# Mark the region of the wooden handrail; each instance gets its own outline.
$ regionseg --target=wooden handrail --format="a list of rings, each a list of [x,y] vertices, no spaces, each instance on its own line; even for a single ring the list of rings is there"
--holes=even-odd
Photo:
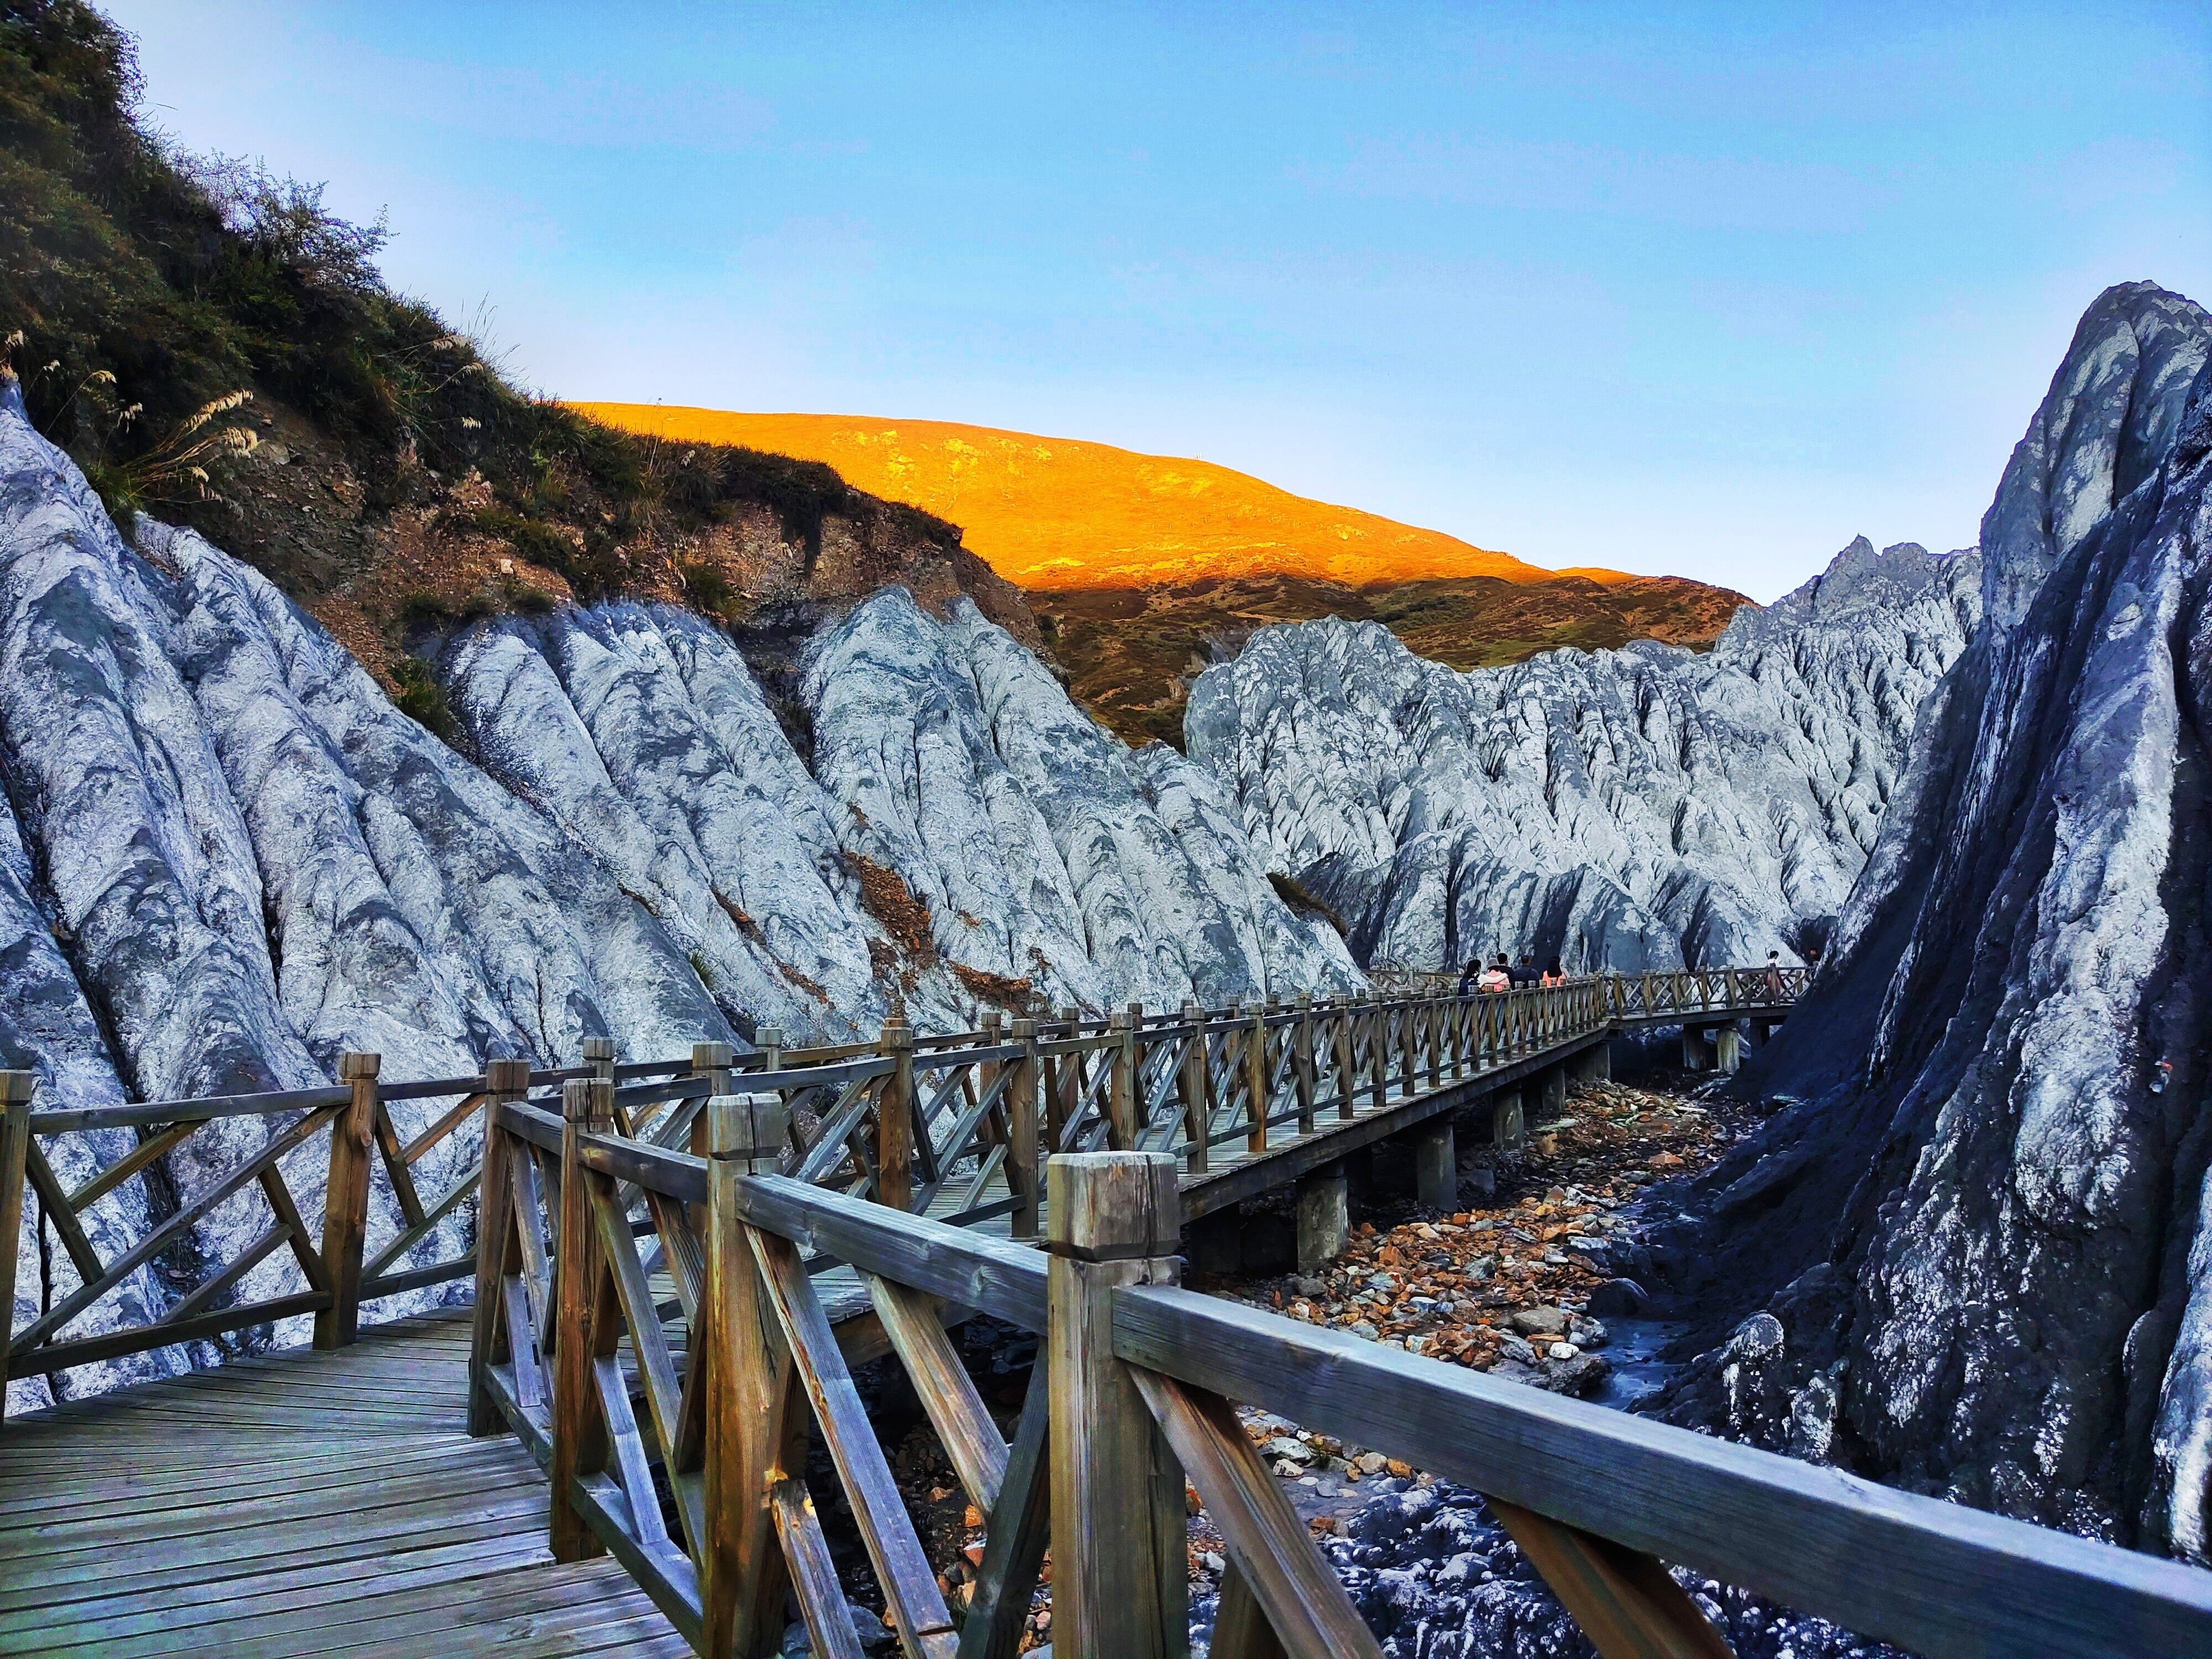
[[[782,1169],[865,1196],[924,1205],[942,1196],[968,1219],[1011,1212],[1023,1237],[1042,1225],[1042,1158],[1114,1143],[1170,1152],[1196,1177],[1212,1172],[1211,1149],[1236,1143],[1273,1158],[1289,1125],[1302,1137],[1450,1088],[1481,1089],[1483,1079],[1621,1024],[1786,1012],[1808,970],[1774,967],[1593,978],[1464,998],[1442,975],[1400,995],[1147,1011],[1134,1006],[1108,1018],[1072,1008],[1007,1036],[996,1028],[915,1038],[896,1051],[877,1042],[786,1048],[780,1037],[714,1073],[730,1088],[786,1104],[792,1128]],[[269,1228],[150,1322],[91,1339],[69,1335],[82,1297],[0,1346],[9,1376],[55,1370],[104,1358],[180,1340],[184,1317],[197,1334],[289,1317],[311,1296],[324,1341],[349,1341],[363,1304],[467,1275],[469,1261],[423,1260],[443,1221],[478,1193],[483,1164],[445,1161],[442,1190],[416,1190],[416,1170],[481,1118],[489,1075],[406,1082],[366,1075],[337,1086],[94,1108],[30,1109],[18,1164],[0,1136],[0,1200],[33,1189],[84,1284],[112,1288],[144,1261],[146,1241],[103,1262],[79,1218],[125,1188],[209,1123],[251,1115],[285,1121],[272,1139],[289,1147],[343,1113],[327,1188],[340,1202],[311,1233],[273,1160],[247,1159],[203,1190],[261,1188],[271,1210]],[[526,1094],[593,1077],[615,1085],[615,1112],[625,1137],[695,1135],[709,1085],[692,1059],[617,1063],[600,1038],[584,1066],[502,1073]],[[40,1138],[126,1127],[142,1132],[139,1143],[66,1191],[52,1176]],[[224,1306],[250,1271],[269,1285],[264,1258],[289,1248],[298,1286]],[[379,1209],[397,1219],[369,1255],[368,1218]],[[197,1206],[161,1223],[156,1248],[201,1213]],[[395,1103],[431,1102],[401,1132]],[[884,1128],[881,1096],[902,1101],[901,1121]],[[1002,1178],[1007,1196],[989,1200],[986,1186]],[[608,1167],[623,1154],[601,1148],[592,1154]]]
[[[826,1443],[909,1654],[1011,1655],[1050,1532],[1055,1636],[1078,1651],[1180,1652],[1183,1476],[1193,1481],[1226,1544],[1222,1630],[1261,1621],[1296,1659],[1378,1651],[1229,1407],[1237,1400],[1376,1449],[1480,1491],[1602,1654],[1725,1655],[1727,1644],[1658,1564],[1674,1562],[1916,1651],[2110,1656],[2212,1651],[2212,1574],[1571,1400],[1176,1286],[1176,1160],[1163,1154],[1110,1153],[1052,1159],[1052,1243],[1044,1252],[765,1172],[782,1153],[781,1121],[720,1131],[726,1154],[634,1150],[638,1175],[684,1201],[713,1259],[686,1376],[676,1375],[601,1158],[618,1139],[569,1120],[556,1183],[572,1215],[597,1214],[589,1254],[565,1251],[563,1273],[609,1276],[603,1295],[585,1278],[547,1323],[532,1323],[548,1214],[510,1202],[487,1207],[474,1376],[488,1414],[471,1431],[512,1426],[568,1483],[555,1501],[577,1518],[561,1550],[611,1550],[702,1653],[728,1651],[732,1633],[772,1628],[781,1608],[753,1599],[768,1551],[781,1550],[822,1650],[837,1652],[844,1598],[831,1593],[798,1450],[809,1418]],[[985,1569],[957,1636],[804,1271],[804,1252],[831,1253],[856,1267],[895,1332],[892,1342],[988,1522]],[[1019,1433],[1000,1441],[926,1310],[936,1302],[983,1311],[1045,1337]],[[640,1347],[641,1379],[685,1524],[681,1540],[660,1528],[646,1455],[617,1370],[575,1370],[568,1413],[546,1392],[546,1353],[611,1353],[617,1333],[589,1323],[591,1308],[615,1308]],[[544,1112],[504,1106],[492,1116],[488,1160],[502,1195],[526,1191],[510,1175],[542,1145]],[[764,1319],[780,1329],[781,1346],[758,1340]]]

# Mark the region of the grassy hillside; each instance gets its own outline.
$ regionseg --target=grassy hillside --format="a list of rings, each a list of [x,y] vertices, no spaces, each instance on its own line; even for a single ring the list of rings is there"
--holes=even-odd
[[[585,403],[576,408],[612,425],[680,441],[739,443],[828,463],[859,487],[922,507],[962,526],[968,545],[1012,580],[1030,589],[1139,587],[1261,574],[1367,584],[1477,576],[1514,581],[1541,581],[1554,574],[1444,534],[1295,495],[1244,474],[1206,462],[1142,454],[1095,443],[939,422],[893,422],[853,416],[742,413],[655,405]]]
[[[967,587],[1018,632],[1035,633],[1018,595],[960,548],[957,530],[916,508],[868,498],[822,463],[731,446],[665,443],[611,429],[514,385],[474,338],[385,284],[375,265],[385,233],[326,213],[319,191],[251,167],[191,156],[150,131],[139,117],[142,90],[130,40],[77,0],[0,0],[0,369],[19,374],[34,422],[78,460],[121,518],[139,508],[193,525],[263,569],[318,615],[398,691],[410,691],[404,646],[410,629],[436,618],[622,592],[680,600],[738,621],[776,603],[838,597],[909,574],[928,596]]]
[[[967,545],[1023,587],[1075,696],[1125,740],[1180,743],[1189,680],[1261,625],[1333,615],[1382,622],[1422,654],[1461,668],[1502,665],[1557,647],[1614,647],[1644,636],[1701,648],[1715,641],[1745,596],[1686,579],[1641,577],[1595,567],[1554,573],[1443,534],[1304,498],[1211,463],[1143,455],[1103,445],[949,423],[586,402],[576,409],[616,426],[676,441],[735,441],[825,462],[866,489],[958,522]]]

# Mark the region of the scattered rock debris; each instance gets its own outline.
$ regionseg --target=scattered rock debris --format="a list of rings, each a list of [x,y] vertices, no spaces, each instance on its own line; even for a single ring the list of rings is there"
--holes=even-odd
[[[1644,1290],[1622,1273],[1646,1188],[1668,1177],[1694,1174],[1716,1160],[1740,1128],[1719,1107],[1648,1089],[1600,1082],[1577,1086],[1561,1118],[1534,1127],[1528,1152],[1506,1160],[1492,1205],[1438,1216],[1418,1212],[1397,1226],[1357,1225],[1346,1252],[1318,1273],[1241,1281],[1192,1279],[1194,1285],[1306,1322],[1333,1327],[1413,1352],[1577,1396],[1595,1394],[1610,1373],[1604,1318],[1639,1311]]]

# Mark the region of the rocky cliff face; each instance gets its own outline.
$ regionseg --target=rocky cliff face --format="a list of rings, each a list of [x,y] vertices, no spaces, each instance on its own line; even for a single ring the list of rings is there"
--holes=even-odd
[[[264,578],[193,534],[143,521],[129,547],[70,463],[30,428],[12,380],[0,387],[0,1065],[37,1071],[41,1106],[167,1098],[322,1084],[343,1050],[375,1050],[394,1080],[467,1074],[499,1053],[571,1063],[585,1036],[611,1035],[630,1056],[665,1056],[777,1024],[793,1040],[872,1030],[895,998],[926,1028],[969,1024],[981,1006],[1161,1004],[1358,983],[1340,940],[1286,910],[1208,781],[1167,752],[1133,755],[1090,725],[1030,652],[961,599],[942,621],[889,588],[825,628],[807,648],[804,694],[816,739],[799,755],[727,635],[678,608],[623,603],[484,621],[441,641],[435,662],[466,756],[399,714],[352,655]],[[101,1252],[258,1145],[268,1124],[240,1118],[193,1135],[144,1182],[119,1188],[91,1218]],[[32,1205],[21,1243],[17,1325],[79,1282]],[[266,1224],[254,1199],[211,1216],[192,1248],[224,1260]],[[116,1152],[64,1135],[47,1147],[66,1186]],[[194,1279],[187,1260],[125,1287],[137,1306],[163,1306]],[[318,1209],[323,1154],[315,1142],[285,1165],[304,1209]],[[241,1284],[244,1295],[269,1293],[294,1269],[273,1256]],[[474,1152],[453,1143],[420,1177],[441,1188]],[[116,1297],[70,1329],[89,1335],[129,1312]],[[405,1135],[434,1113],[418,1103],[396,1109]],[[460,1217],[425,1249],[466,1247]]]
[[[1462,673],[1415,656],[1379,625],[1330,620],[1262,629],[1234,662],[1209,671],[1194,687],[1187,727],[1190,756],[1223,780],[1255,841],[1349,920],[1355,952],[1375,965],[1437,968],[1500,949],[1560,955],[1571,969],[1639,969],[1795,957],[1808,932],[1835,916],[1866,856],[1901,771],[1920,701],[1961,651],[1980,611],[1979,561],[1973,552],[1936,556],[1908,543],[1878,554],[1862,538],[1822,574],[1768,610],[1742,609],[1709,654],[1644,641],[1616,651],[1555,650],[1513,666]]]
[[[1711,1178],[1722,1226],[1696,1250],[1763,1310],[1702,1362],[1672,1407],[1678,1413],[2006,1511],[2212,1561],[2212,1222],[2206,1060],[2212,845],[2205,774],[2212,676],[2212,317],[2179,296],[2143,283],[2109,290],[2091,307],[1984,521],[1985,623],[1924,714],[1912,762],[1808,1004],[1742,1082],[1802,1103]]]

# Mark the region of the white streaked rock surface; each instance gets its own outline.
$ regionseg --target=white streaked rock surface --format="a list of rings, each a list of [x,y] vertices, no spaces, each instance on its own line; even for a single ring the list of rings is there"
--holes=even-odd
[[[1807,925],[1834,917],[1864,860],[1903,765],[1918,703],[1961,650],[1980,609],[1977,556],[1932,556],[1909,544],[1878,554],[1861,539],[1818,577],[1766,611],[1742,610],[1711,653],[1644,641],[1613,652],[1551,651],[1510,667],[1462,673],[1415,656],[1379,624],[1327,620],[1261,629],[1235,661],[1207,671],[1194,689],[1187,725],[1191,756],[1220,777],[1255,842],[1351,922],[1355,949],[1376,965],[1433,968],[1500,949],[1564,957],[1570,968],[1639,969],[1760,960],[1772,949],[1794,960]]]
[[[1133,756],[1079,713],[1034,656],[965,604],[942,623],[888,589],[826,630],[811,656],[817,770],[793,749],[730,639],[687,611],[628,603],[489,621],[441,642],[434,665],[458,720],[464,757],[399,713],[352,656],[264,578],[194,534],[143,521],[129,548],[72,465],[32,430],[13,381],[0,382],[0,1058],[39,1073],[41,1108],[322,1085],[345,1050],[376,1051],[392,1082],[471,1073],[495,1054],[573,1064],[586,1036],[611,1036],[625,1058],[668,1057],[777,1024],[793,1042],[872,1031],[896,997],[925,1029],[967,1027],[988,1000],[1109,1006],[1353,987],[1360,979],[1334,934],[1291,915],[1206,785],[1170,754]],[[170,1305],[267,1228],[266,1206],[252,1188],[213,1209],[180,1247],[65,1329],[82,1337]],[[94,1249],[109,1260],[169,1200],[189,1200],[283,1126],[237,1116],[197,1132],[155,1167],[162,1194],[126,1183],[89,1218]],[[19,1327],[78,1284],[34,1207],[19,1249]],[[927,904],[928,939],[909,954],[863,891],[867,873]],[[328,1159],[320,1134],[284,1160],[288,1184],[314,1228]],[[69,1187],[129,1143],[64,1134],[44,1147]],[[465,1171],[476,1149],[465,1135],[436,1147],[416,1173],[427,1196]],[[289,1251],[277,1250],[238,1283],[246,1297],[299,1287]],[[440,1224],[414,1261],[449,1259],[470,1246],[467,1206]],[[76,1373],[78,1393],[185,1358],[174,1352]],[[442,1102],[395,1103],[403,1139],[433,1121]],[[382,1202],[369,1229],[372,1252],[398,1224]]]

